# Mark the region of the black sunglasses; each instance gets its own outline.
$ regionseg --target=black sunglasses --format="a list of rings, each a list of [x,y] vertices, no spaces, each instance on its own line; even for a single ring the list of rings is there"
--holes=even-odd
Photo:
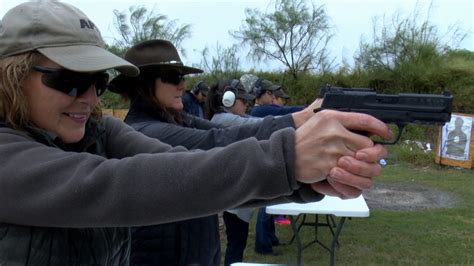
[[[93,85],[95,86],[97,96],[101,96],[106,91],[108,83],[109,77],[107,73],[103,72],[90,74],[91,73],[81,73],[63,69],[57,69],[40,66],[33,66],[33,69],[43,74],[41,80],[44,85],[73,97],[77,97],[83,94]]]
[[[169,71],[165,72],[160,72],[158,77],[160,78],[162,82],[171,84],[178,85],[180,84],[180,82],[185,80],[184,75],[176,71]]]

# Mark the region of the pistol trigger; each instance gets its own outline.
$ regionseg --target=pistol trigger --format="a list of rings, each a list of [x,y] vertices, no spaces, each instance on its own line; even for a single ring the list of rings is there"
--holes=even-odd
[[[393,144],[397,143],[400,139],[404,128],[405,126],[405,124],[397,124],[398,130],[398,134],[396,138],[395,139],[392,144]]]
[[[374,141],[374,143],[378,144],[389,145],[393,145],[397,143],[400,139],[404,128],[405,126],[405,124],[403,124],[399,123],[401,124],[396,124],[398,128],[398,133],[396,137],[388,141]]]
[[[399,133],[397,137],[397,143],[400,138],[403,132],[404,128],[406,125],[406,123],[400,123],[402,124],[397,124],[398,130],[399,128]]]

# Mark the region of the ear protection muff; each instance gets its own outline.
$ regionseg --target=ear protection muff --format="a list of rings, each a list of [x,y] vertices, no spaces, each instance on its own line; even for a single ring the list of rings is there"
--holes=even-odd
[[[191,91],[195,94],[199,92],[200,88],[199,86],[205,81],[199,80],[201,81],[199,81],[192,87]]]
[[[223,106],[228,108],[233,106],[236,100],[235,93],[231,91],[226,91],[223,96],[222,98],[222,102]]]
[[[254,89],[255,95],[256,97],[260,97],[261,93],[262,93],[262,89],[261,84],[263,80],[262,78],[258,78],[255,82],[253,86],[253,91]]]
[[[233,106],[235,104],[236,98],[237,87],[240,82],[239,80],[235,79],[233,80],[232,80],[230,85],[225,88],[224,93],[222,98],[222,102],[223,106],[228,108]]]

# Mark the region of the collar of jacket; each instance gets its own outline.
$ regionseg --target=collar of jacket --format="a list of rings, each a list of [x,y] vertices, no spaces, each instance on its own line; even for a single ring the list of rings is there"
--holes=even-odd
[[[44,144],[48,146],[56,147],[66,151],[71,151],[80,152],[87,151],[90,146],[97,142],[97,140],[105,135],[105,128],[101,123],[91,117],[86,124],[85,134],[83,138],[79,142],[71,144],[66,144],[61,140],[57,137],[53,138],[53,135],[48,133],[48,132],[39,128],[31,126],[26,127],[25,131],[37,141]]]

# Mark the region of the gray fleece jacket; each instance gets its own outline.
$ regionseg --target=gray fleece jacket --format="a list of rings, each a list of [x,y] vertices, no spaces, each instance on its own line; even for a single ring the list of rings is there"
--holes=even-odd
[[[209,215],[257,200],[268,199],[291,195],[300,187],[294,178],[294,129],[286,128],[276,132],[267,140],[246,139],[225,147],[189,152],[184,147],[173,147],[139,133],[115,118],[105,117],[103,121],[106,132],[106,152],[108,159],[88,153],[68,152],[36,142],[23,132],[0,126],[0,196],[0,222],[31,226],[62,227],[106,227],[151,225]],[[182,164],[191,161],[199,161],[199,164]],[[301,194],[291,200],[301,200]],[[233,163],[238,158],[239,164]]]

